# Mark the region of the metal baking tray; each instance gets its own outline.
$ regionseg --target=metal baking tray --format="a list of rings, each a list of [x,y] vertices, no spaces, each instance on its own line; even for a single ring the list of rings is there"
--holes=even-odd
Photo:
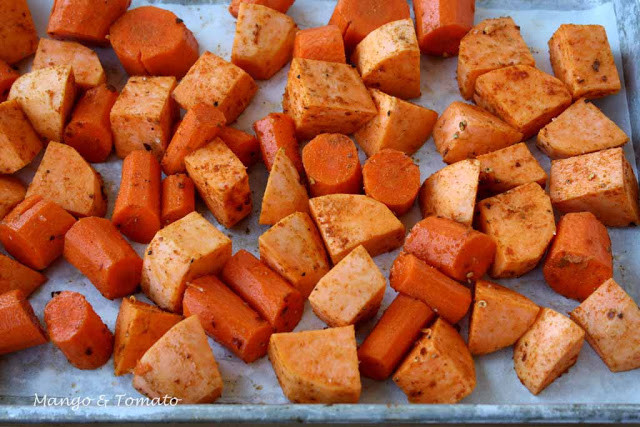
[[[137,422],[265,422],[458,423],[640,422],[640,371],[611,374],[586,342],[576,366],[536,398],[520,385],[513,370],[510,349],[476,359],[478,386],[472,395],[458,405],[409,405],[404,396],[390,381],[380,383],[363,378],[362,403],[355,405],[291,405],[284,399],[267,359],[246,366],[211,340],[225,383],[225,390],[219,403],[210,405],[156,406],[116,405],[117,394],[122,393],[131,398],[140,397],[131,386],[130,376],[114,378],[111,363],[93,372],[73,369],[51,344],[0,357],[0,423]],[[625,88],[620,94],[595,102],[633,138],[626,148],[628,158],[640,159],[640,3],[636,0],[477,0],[477,20],[495,16],[512,15],[521,28],[541,69],[550,72],[546,42],[558,23],[596,23],[605,25]],[[196,34],[202,48],[229,59],[233,35],[233,20],[226,10],[225,0],[134,0],[132,7],[151,3],[174,10]],[[119,303],[104,300],[83,276],[60,260],[45,272],[51,280],[32,296],[31,301],[39,317],[52,291],[66,289],[81,291],[113,330]],[[422,57],[422,96],[417,102],[441,113],[450,102],[459,98],[454,72],[456,61]],[[616,279],[640,302],[640,228],[611,229]],[[260,83],[261,91],[235,126],[248,131],[253,121],[272,111],[281,111],[280,98],[286,75],[286,68],[269,81]],[[519,279],[501,282],[561,312],[567,312],[577,304],[549,292],[538,271]],[[301,28],[326,24],[336,0],[297,0],[289,12]],[[266,228],[258,225],[255,213],[232,230],[221,229],[232,237],[235,249],[245,248],[256,254],[256,239]],[[94,166],[105,178],[110,214],[118,190],[120,173],[119,161],[113,156],[109,162]],[[423,179],[443,165],[430,140],[413,158],[419,162]],[[114,54],[107,49],[97,49],[112,84],[122,88],[126,77]],[[52,0],[28,0],[37,28],[43,37]],[[255,207],[258,212],[266,175],[263,165],[257,165],[249,172]],[[309,306],[298,329],[316,329],[325,326],[310,312]],[[41,396],[75,399],[68,404],[45,406],[36,402],[35,393]],[[376,256],[376,262],[386,275],[396,253]],[[40,160],[18,174],[25,184],[29,182]],[[415,208],[402,219],[409,228],[421,217]],[[362,339],[375,324],[374,319],[358,329],[358,340]],[[530,144],[532,150],[547,170],[550,161]],[[388,289],[383,308],[393,299],[394,292]],[[134,245],[141,254],[144,245]],[[198,206],[198,211],[206,212],[205,206]],[[467,327],[463,320],[462,325],[463,336]]]

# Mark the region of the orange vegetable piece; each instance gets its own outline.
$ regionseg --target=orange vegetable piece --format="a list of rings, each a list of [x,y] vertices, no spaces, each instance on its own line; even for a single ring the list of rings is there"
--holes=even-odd
[[[293,58],[301,58],[331,62],[346,63],[345,48],[341,30],[337,25],[327,25],[320,27],[307,29],[298,31],[295,38],[293,54]]]
[[[357,351],[360,364],[360,371],[362,375],[380,381],[387,379],[396,368],[411,346],[417,339],[422,328],[435,318],[435,313],[425,304],[419,300],[399,293]]]
[[[420,259],[435,267],[456,280],[463,281],[482,278],[494,260],[496,246],[492,238],[469,227],[449,219],[431,216],[424,219],[414,226],[407,237],[405,243],[404,250],[413,254]]]
[[[162,182],[162,198],[161,219],[163,225],[167,225],[187,215],[195,210],[195,187],[193,181],[185,174],[168,175]]]
[[[272,270],[250,253],[244,250],[240,250],[226,263],[222,271],[221,276],[225,283],[263,317],[269,322],[276,332],[290,332],[296,327],[302,316],[304,308],[304,299],[298,290],[294,288],[278,274]]]
[[[55,203],[44,199],[38,194],[27,198],[13,209],[0,223],[0,240],[8,253],[14,257],[20,262],[36,270],[41,270],[45,268],[63,253],[64,239],[65,234],[75,222],[75,218]]]
[[[7,256],[0,254],[0,294],[18,289],[28,296],[47,281],[47,277],[23,265]]]
[[[4,0],[0,2],[0,16],[2,19],[0,22],[0,59],[10,64],[13,64],[27,57],[36,51],[39,38],[36,30],[34,24],[27,0]]]
[[[250,134],[228,126],[224,126],[218,133],[218,137],[223,140],[230,150],[238,157],[245,167],[251,167],[260,157],[260,145],[256,137]]]
[[[403,252],[395,260],[391,270],[390,279],[391,287],[397,291],[422,301],[430,307],[440,316],[453,324],[459,322],[466,314],[471,303],[471,292],[464,286],[443,274],[435,268],[430,266],[413,255]]]
[[[186,74],[199,57],[199,48],[198,43],[193,34],[179,18],[171,11],[151,6],[144,6],[128,11],[123,15],[111,26],[109,39],[116,54],[129,75],[175,76],[180,79]]]
[[[75,148],[81,156],[91,163],[104,162],[112,151],[113,145],[113,138],[110,121],[110,112],[118,97],[118,93],[113,86],[103,84],[85,92],[77,103],[73,111],[70,123],[66,126],[63,137],[65,143]]]
[[[133,294],[141,280],[142,260],[129,244],[121,235],[113,224],[107,219],[95,217],[81,218],[65,235],[64,254],[65,259],[84,274],[96,287],[105,298],[114,299]]]
[[[284,148],[287,155],[291,160],[300,174],[304,172],[297,139],[294,120],[288,115],[283,113],[272,113],[261,119],[255,122],[253,127],[260,145],[263,161],[268,171],[271,171],[277,152],[279,148]]]
[[[25,198],[26,190],[20,180],[15,177],[7,175],[0,175],[0,221],[19,203]]]
[[[424,54],[443,56],[454,56],[458,54],[460,41],[473,28],[475,9],[475,0],[414,0],[414,9],[418,40],[421,50]]]
[[[412,207],[420,189],[420,170],[410,157],[400,151],[392,149],[386,149],[377,153],[368,159],[362,169],[364,188],[366,195],[384,204],[397,215],[403,215]]]
[[[24,293],[21,290],[17,289],[1,294],[0,295],[0,355],[14,352],[38,345],[46,343],[48,339]]]
[[[238,296],[214,276],[205,276],[188,283],[183,300],[183,311],[185,316],[197,315],[207,334],[226,347],[244,361],[250,363],[262,357],[266,354],[272,329],[268,322],[263,319]]]
[[[202,147],[216,137],[226,122],[224,115],[217,107],[203,103],[199,103],[188,110],[172,138],[167,148],[162,161],[162,167],[164,172],[168,175],[185,172],[184,158],[192,152]]]
[[[310,190],[312,197],[341,193],[352,194],[358,194],[362,192],[362,172],[356,147],[352,140],[343,134],[321,134],[316,137],[302,149],[302,160],[310,185]]]
[[[108,34],[110,26],[126,11],[132,0],[112,0],[95,2],[95,0],[55,0],[48,22],[47,32],[52,38],[67,39],[73,39],[87,43],[103,45],[109,44]]]
[[[240,5],[244,3],[251,4],[263,5],[276,10],[283,13],[286,13],[290,7],[291,7],[295,0],[232,0],[228,9],[231,14],[237,19]]]
[[[11,87],[13,83],[20,75],[18,71],[13,68],[8,64],[4,61],[0,59],[0,102],[4,102],[7,98]]]
[[[151,152],[139,150],[134,150],[124,160],[122,166],[122,177],[120,187],[113,214],[112,221],[120,231],[132,240],[142,243],[149,243],[161,226],[161,173],[159,163]]]
[[[53,343],[60,349],[71,364],[77,368],[85,370],[97,369],[108,361],[113,351],[114,339],[113,335],[82,294],[69,291],[64,291],[54,296],[52,300],[46,305],[44,314],[48,332]]]
[[[554,290],[565,297],[583,301],[605,281],[613,277],[613,262],[611,250],[611,242],[606,228],[591,212],[581,212],[565,214],[558,223],[556,236],[549,250],[543,269],[545,280]]]

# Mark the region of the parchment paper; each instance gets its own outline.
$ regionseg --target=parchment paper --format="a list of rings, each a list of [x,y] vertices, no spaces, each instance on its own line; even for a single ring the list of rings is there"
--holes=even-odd
[[[612,374],[589,345],[585,343],[576,365],[537,397],[530,394],[520,383],[514,371],[511,348],[476,359],[477,388],[463,403],[508,404],[557,403],[640,403],[640,371]],[[34,394],[65,397],[140,396],[131,385],[131,376],[114,377],[112,360],[95,372],[74,369],[51,343],[17,353],[0,357],[0,395],[27,403],[32,402]],[[521,27],[522,34],[532,51],[539,68],[551,74],[547,42],[560,23],[604,24],[622,77],[618,32],[613,4],[605,4],[591,9],[576,11],[487,9],[477,8],[476,22],[486,18],[511,15]],[[247,366],[214,341],[210,340],[225,383],[221,403],[287,403],[267,358]],[[229,60],[236,21],[227,11],[227,3],[186,6],[161,2],[134,0],[132,8],[151,3],[174,11],[196,35],[201,51],[209,50]],[[49,281],[30,298],[39,318],[53,291],[72,290],[83,293],[113,331],[120,301],[107,301],[84,276],[60,258],[46,271]],[[422,56],[422,97],[413,101],[441,113],[453,100],[461,100],[455,78],[456,58],[440,59]],[[263,165],[259,164],[250,169],[250,182],[253,194],[254,213],[230,231],[220,226],[201,203],[197,208],[215,225],[233,239],[234,250],[245,249],[257,255],[257,237],[268,228],[257,224],[267,174]],[[638,263],[640,231],[636,228],[609,229],[612,238],[616,280],[637,300],[640,296],[638,281],[640,270]],[[260,91],[235,126],[250,133],[252,123],[270,112],[281,111],[281,98],[286,80],[288,65],[269,81],[260,82]],[[551,292],[538,269],[522,278],[499,282],[526,295],[539,304],[566,313],[578,304]],[[301,29],[327,24],[335,3],[328,0],[298,0],[289,12]],[[390,381],[378,382],[363,378],[362,403],[407,403],[404,394]],[[620,94],[594,102],[629,135],[631,130],[624,85]],[[113,155],[108,162],[93,165],[105,178],[110,217],[119,187],[121,161]],[[413,158],[419,163],[423,180],[432,173],[445,166],[430,139]],[[120,89],[126,81],[126,75],[110,49],[97,49],[111,82]],[[44,36],[52,0],[29,0],[38,31]],[[382,307],[376,319],[358,327],[358,342],[362,341],[396,294],[389,286]],[[312,312],[307,302],[305,314],[296,330],[319,329],[325,326]],[[375,257],[376,263],[387,277],[396,252]],[[419,210],[415,207],[402,218],[408,229],[420,219]],[[42,156],[19,174],[25,184],[29,183]],[[529,147],[548,172],[550,162],[530,140]],[[625,147],[629,160],[635,165],[631,143]],[[142,256],[145,245],[133,244]],[[462,334],[466,337],[466,318],[462,323]],[[148,301],[141,293],[138,298]],[[360,153],[362,163],[366,157]]]

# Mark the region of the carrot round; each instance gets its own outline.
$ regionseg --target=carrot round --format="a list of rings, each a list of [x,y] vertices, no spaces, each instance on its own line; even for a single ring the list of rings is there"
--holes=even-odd
[[[162,203],[161,216],[162,224],[166,226],[180,219],[195,210],[195,189],[193,181],[185,174],[168,175],[162,182]]]
[[[295,38],[294,45],[293,57],[325,61],[329,62],[346,63],[344,43],[340,29],[335,25],[327,25],[320,27],[307,29],[298,31]]]
[[[218,137],[222,139],[231,151],[238,157],[245,167],[251,167],[260,157],[260,145],[256,137],[250,134],[234,128],[226,126],[220,130]]]
[[[75,222],[75,218],[54,202],[42,199],[40,195],[34,195],[27,198],[13,209],[0,223],[0,240],[8,253],[15,257],[18,261],[36,270],[41,270],[45,268],[63,253],[64,239],[65,234]]]
[[[296,137],[295,124],[292,118],[286,114],[282,113],[272,113],[261,119],[255,122],[253,127],[260,145],[262,155],[262,159],[268,171],[271,171],[277,152],[280,148],[284,148],[287,155],[292,161],[302,176],[303,170],[302,161],[300,157],[299,145]]]
[[[310,191],[313,197],[339,193],[358,194],[362,192],[362,172],[356,147],[352,140],[343,134],[321,134],[316,137],[305,146],[302,153],[302,160],[310,185]]]
[[[17,289],[1,294],[0,295],[0,355],[18,351],[38,345],[46,343],[48,340],[46,335],[30,304],[22,290]]]
[[[208,104],[200,103],[188,110],[173,136],[169,144],[162,160],[162,166],[165,174],[170,175],[182,172],[185,172],[184,158],[189,154],[205,145],[216,137],[227,121],[221,111],[216,107]]]
[[[241,297],[255,310],[270,323],[276,332],[290,332],[297,326],[303,314],[304,302],[302,295],[280,276],[247,251],[240,249],[225,265],[222,272],[222,278],[229,287]]]
[[[66,233],[64,247],[64,256],[66,260],[84,274],[96,287],[105,298],[114,299],[133,294],[140,282],[142,267],[142,260],[109,220],[96,217],[88,217],[80,220]]]
[[[66,126],[63,138],[65,143],[75,148],[81,156],[91,163],[104,162],[111,152],[113,145],[113,139],[110,121],[110,112],[119,94],[113,86],[104,84],[88,90],[80,99],[75,106],[70,123]]]
[[[435,311],[439,315],[452,324],[459,322],[466,314],[471,303],[471,293],[469,289],[443,274],[435,268],[430,266],[413,255],[408,253],[401,253],[395,260],[391,270],[390,283],[393,289],[422,301]]]
[[[134,241],[147,244],[161,227],[160,213],[161,209],[161,175],[160,166],[156,158],[150,151],[134,150],[124,160],[122,164],[122,175],[120,187],[112,218],[112,222],[121,232]]]
[[[437,268],[454,279],[461,281],[472,281],[482,278],[494,260],[496,248],[494,240],[489,236],[450,219],[432,216],[424,219],[416,224],[411,230],[405,241],[404,250],[412,254],[429,264]]]
[[[414,0],[414,8],[418,41],[421,51],[426,54],[442,56],[454,56],[458,54],[461,39],[473,28],[475,8],[475,0]]]
[[[52,341],[63,353],[70,363],[78,369],[89,370],[95,369],[105,364],[109,359],[113,351],[114,336],[96,313],[84,296],[78,293],[69,291],[63,291],[53,297],[45,307],[44,314],[48,332]]]
[[[263,319],[238,296],[214,276],[205,276],[188,283],[183,300],[183,311],[185,318],[196,314],[207,334],[230,350],[246,363],[250,363],[260,358],[266,354],[269,340],[272,333],[272,329],[268,322]]]
[[[360,364],[360,371],[362,375],[380,381],[387,379],[400,363],[419,335],[422,328],[434,319],[435,313],[421,301],[399,293],[357,351]]]
[[[410,157],[400,151],[392,149],[385,149],[375,154],[367,160],[362,170],[365,193],[370,197],[384,204],[397,215],[401,215],[407,212],[412,206],[420,190],[420,170]]]
[[[13,290],[18,289],[28,296],[47,281],[47,277],[23,265],[7,256],[0,254],[0,294]]]
[[[106,1],[84,0],[55,0],[48,22],[47,32],[52,38],[73,39],[92,44],[105,45],[109,43],[108,35],[111,24],[125,12],[130,5],[131,0],[110,0]]]
[[[174,76],[181,79],[196,61],[199,56],[199,48],[198,43],[191,31],[187,28],[183,21],[170,11],[152,6],[143,6],[129,11],[120,17],[110,28],[110,41],[113,48],[120,61],[129,75]]]
[[[3,60],[0,60],[0,102],[3,102],[7,99],[11,86],[20,75],[18,71],[13,68]]]

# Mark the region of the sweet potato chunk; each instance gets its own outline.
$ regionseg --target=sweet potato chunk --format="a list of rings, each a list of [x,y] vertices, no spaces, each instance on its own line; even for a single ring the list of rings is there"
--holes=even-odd
[[[14,100],[0,103],[0,173],[11,174],[21,169],[31,162],[36,155],[42,150],[43,145],[23,111],[18,101]]]
[[[629,141],[629,137],[612,121],[607,117],[594,105],[584,98],[580,98],[553,121],[543,128],[537,136],[537,146],[553,159],[570,157],[622,146]]]
[[[505,193],[481,201],[478,205],[478,221],[479,229],[494,238],[497,246],[495,260],[490,271],[490,275],[495,278],[518,277],[532,270],[539,262],[556,231],[554,214],[549,197],[537,183],[530,183],[515,188]]]
[[[474,159],[461,161],[443,168],[426,179],[421,188],[419,195],[419,202],[423,218],[434,215],[455,220],[466,225],[470,225],[473,219],[480,174],[480,162]]]
[[[480,178],[479,189],[481,193],[491,193],[495,194],[507,191],[518,186],[534,182],[538,183],[542,188],[546,188],[547,174],[535,158],[525,143],[520,143],[486,154],[476,157],[480,164]]]
[[[559,221],[557,234],[545,260],[543,272],[546,281],[555,291],[566,297],[583,301],[605,281],[613,276],[613,263],[611,249],[611,242],[606,228],[591,212],[568,213]]]
[[[468,349],[462,338],[454,328],[443,319],[438,318],[432,326],[424,331],[424,335],[420,339],[393,376],[393,380],[404,392],[411,403],[455,403],[461,400],[472,392],[476,385],[476,376],[474,362]]]
[[[529,330],[515,343],[513,355],[515,370],[521,382],[532,394],[537,395],[557,378],[573,366],[576,362],[584,341],[585,333],[583,329],[566,316],[548,308],[541,308],[537,318]]]
[[[221,138],[246,167],[248,168],[257,162],[260,158],[260,144],[255,136],[246,132],[228,126],[224,126],[219,132],[218,137]]]
[[[288,80],[283,99],[283,110],[293,118],[296,125],[296,129],[299,139],[310,139],[321,133],[339,133],[347,135],[353,133],[376,115],[376,108],[357,71],[347,64],[329,62],[298,58],[294,58],[291,63]]]
[[[255,4],[243,3],[239,8],[232,53],[232,63],[247,71],[254,79],[265,80],[269,79],[274,75],[291,59],[297,27],[292,18],[269,7]]]
[[[293,403],[355,403],[359,400],[361,389],[354,326],[349,326],[321,330],[273,334],[270,340],[268,354],[285,396]]]
[[[346,62],[344,43],[340,29],[335,25],[329,25],[301,30],[296,33],[294,44],[293,57],[333,62],[344,63]]]
[[[469,349],[472,355],[481,355],[491,353],[512,345],[528,330],[535,321],[540,310],[539,306],[524,296],[510,289],[491,282],[479,281],[475,285],[474,301],[469,328]]]
[[[0,102],[4,102],[7,98],[9,94],[11,87],[15,81],[20,75],[17,69],[15,69],[4,61],[0,59]]]
[[[197,150],[185,157],[184,162],[188,173],[196,186],[200,195],[216,218],[221,224],[228,228],[233,226],[248,215],[252,209],[251,191],[249,187],[249,181],[246,169],[237,157],[220,138],[216,138],[207,145]]]
[[[242,4],[250,4],[263,5],[280,12],[284,14],[293,4],[295,0],[231,0],[230,5],[228,9],[231,15],[237,18],[238,17],[239,9]]]
[[[468,100],[472,99],[477,78],[490,71],[512,65],[527,65],[535,67],[535,60],[520,33],[520,27],[516,25],[511,17],[496,18],[484,20],[475,25],[460,41],[457,72],[457,77],[461,95]]]
[[[106,81],[106,76],[97,54],[92,50],[78,43],[69,41],[61,41],[44,38],[40,40],[33,63],[33,70],[55,66],[71,65],[76,83],[81,89],[88,89],[100,85]]]
[[[430,136],[438,117],[435,111],[402,100],[375,89],[370,89],[371,96],[377,109],[377,115],[354,133],[354,137],[367,156],[371,156],[384,149],[396,149],[410,156],[420,149]]]
[[[548,42],[551,62],[555,75],[567,85],[574,99],[582,97],[593,98],[598,98],[617,93],[621,87],[621,83],[604,27],[600,25],[584,25],[562,24]]]
[[[173,97],[186,111],[198,103],[204,103],[218,107],[224,113],[228,125],[233,123],[249,104],[258,90],[258,86],[250,75],[237,66],[209,52],[204,52],[181,81],[173,92]]]
[[[4,0],[0,2],[0,16],[3,18],[0,22],[0,59],[10,64],[15,63],[27,57],[35,52],[38,44],[38,37],[27,1],[28,0]]]
[[[144,256],[141,285],[143,291],[157,304],[162,308],[175,312],[180,312],[182,305],[182,300],[186,282],[192,279],[209,274],[217,274],[231,255],[232,247],[231,240],[195,211],[159,231],[149,245]]]
[[[306,299],[317,283],[329,270],[329,262],[319,233],[308,214],[301,212],[296,212],[282,219],[259,237],[260,259],[290,282]]]
[[[119,157],[124,158],[133,150],[144,150],[151,151],[160,160],[171,138],[173,122],[178,113],[175,103],[171,97],[172,92],[176,86],[176,77],[156,77],[134,76],[130,77],[111,110],[110,117],[114,140],[116,153]]]
[[[579,306],[570,313],[572,319],[585,330],[587,340],[613,373],[630,370],[640,367],[640,310],[637,305],[621,286],[612,279],[606,281]]]
[[[76,91],[75,79],[70,65],[62,65],[34,70],[18,78],[12,86],[9,95],[9,100],[17,100],[36,132],[43,138],[58,142],[62,141],[64,127],[70,114],[75,101]]]
[[[554,118],[564,111],[571,103],[571,95],[563,83],[556,78],[528,65],[516,65],[485,73],[476,80],[474,100],[478,105],[491,113],[496,115],[515,128],[524,135],[523,139],[527,139],[534,135]]]
[[[522,140],[523,135],[518,131],[493,115],[476,106],[461,102],[455,101],[448,107],[438,119],[433,130],[433,136],[436,147],[442,156],[445,162],[451,164],[468,158],[472,158],[507,147]]]
[[[107,200],[102,188],[102,178],[82,156],[73,148],[65,144],[50,141],[43,158],[33,179],[28,188],[26,196],[39,195],[55,202],[75,216],[104,216],[107,208]]]
[[[280,148],[277,153],[270,172],[263,197],[259,223],[264,224],[272,225],[289,215],[295,212],[309,212],[309,199],[307,191],[295,166],[286,154],[284,148]]]
[[[351,58],[353,63],[358,69],[366,86],[376,88],[393,96],[405,99],[419,97],[421,93],[420,84],[420,52],[412,19],[405,19],[388,23],[371,32],[358,44]]]
[[[357,247],[363,245],[372,257],[392,250],[402,245],[404,239],[405,227],[385,205],[373,199],[363,195],[334,194],[310,199],[310,206],[311,213],[318,227],[333,263],[337,263]]]
[[[14,260],[7,256],[0,254],[0,295],[13,290],[21,290],[27,297],[44,283],[47,281],[47,277]]]
[[[621,147],[560,160],[552,161],[550,183],[550,196],[554,207],[563,213],[587,211],[591,212],[606,226],[621,227],[640,223],[640,208],[638,204],[638,181]]]
[[[211,403],[218,399],[222,392],[223,384],[213,352],[209,346],[205,332],[196,316],[192,316],[175,325],[146,351],[134,369],[133,385],[137,390],[151,398],[162,398],[167,395],[180,399],[180,403],[184,404],[195,403]]]
[[[111,0],[99,2],[92,0],[56,0],[53,5],[47,27],[47,33],[53,38],[77,40],[88,44],[109,45],[108,35],[110,27],[130,6],[131,0]]]
[[[309,297],[309,301],[316,315],[331,327],[353,325],[371,318],[377,313],[385,293],[386,280],[363,246],[359,246],[333,267],[316,285]]]
[[[10,176],[4,176],[0,175],[0,221],[19,203],[25,198],[26,190],[21,181],[14,177]]]

